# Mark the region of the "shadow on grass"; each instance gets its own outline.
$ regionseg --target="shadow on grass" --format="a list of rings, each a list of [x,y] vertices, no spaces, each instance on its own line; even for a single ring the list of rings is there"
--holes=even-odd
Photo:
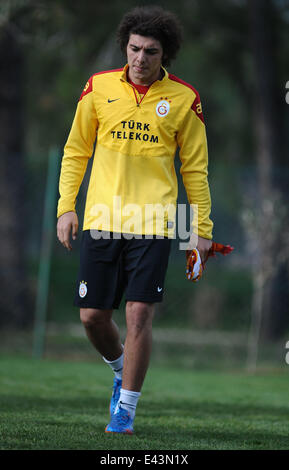
[[[183,398],[179,400],[165,399],[166,406],[161,408],[161,415],[166,417],[175,416],[186,418],[203,418],[207,417],[214,418],[231,416],[234,417],[239,417],[242,419],[249,416],[274,416],[285,420],[289,420],[289,408],[285,407],[272,406],[253,404],[252,403],[248,404],[244,403],[240,404],[230,403],[223,403],[208,401],[200,401],[184,399]],[[145,416],[160,416],[160,405],[156,402],[150,402],[149,409],[145,411]]]
[[[83,397],[71,398],[51,398],[35,396],[5,395],[1,395],[0,412],[11,413],[26,413],[30,411],[42,413],[54,411],[66,413],[68,412],[73,413],[81,412],[85,409],[87,413],[91,412],[95,413],[99,411],[108,410],[109,404],[109,396],[107,400],[100,398]]]
[[[283,419],[289,421],[289,409],[284,407],[250,404],[236,404],[232,403],[228,404],[213,402],[182,399],[178,400],[166,399],[165,405],[160,406],[160,402],[146,402],[146,406],[139,404],[138,411],[139,416],[155,418],[160,417],[169,419],[174,417],[185,418],[197,418],[231,416],[243,418],[250,416],[260,416],[264,417],[269,416]],[[0,412],[20,413],[32,410],[41,412],[50,411],[54,409],[73,412],[84,408],[90,411],[102,410],[108,408],[110,396],[106,399],[100,398],[85,397],[65,398],[50,398],[37,396],[5,395],[1,394]]]
[[[156,449],[289,449],[288,437],[280,432],[282,425],[286,428],[289,416],[288,409],[284,407],[268,406],[253,404],[223,404],[216,402],[205,402],[189,400],[170,400],[162,404],[155,402],[150,402],[138,407],[135,425],[136,434],[133,441],[126,441],[125,448]],[[5,413],[9,422],[9,416],[14,417],[21,429],[21,420],[25,429],[28,420],[31,426],[34,420],[36,427],[46,426],[53,427],[57,426],[60,433],[69,425],[72,429],[78,429],[83,440],[77,444],[78,448],[85,448],[86,434],[91,443],[98,434],[107,443],[107,449],[115,449],[125,436],[110,436],[104,435],[104,425],[107,424],[109,399],[86,397],[53,398],[34,396],[8,395],[1,395],[0,412]]]
[[[205,429],[205,424],[201,427],[198,426],[184,427],[171,426],[166,424],[162,427],[161,434],[152,426],[147,426],[141,430],[144,440],[146,437],[152,441],[158,441],[162,448],[170,449],[170,447],[165,447],[166,443],[174,442],[174,447],[180,450],[191,449],[272,449],[289,449],[288,439],[285,434],[273,433],[270,431],[258,431],[253,429],[253,424],[251,430],[245,431],[236,430],[236,431],[226,429],[220,430],[213,426]]]

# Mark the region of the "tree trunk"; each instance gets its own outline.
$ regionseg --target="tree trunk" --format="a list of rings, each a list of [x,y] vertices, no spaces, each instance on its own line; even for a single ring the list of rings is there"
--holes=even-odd
[[[253,312],[253,315],[261,315],[260,330],[260,338],[273,340],[282,335],[282,329],[287,320],[288,308],[284,309],[284,305],[288,305],[288,289],[283,289],[288,282],[287,270],[278,253],[281,248],[281,234],[284,229],[283,225],[277,223],[280,218],[280,210],[286,206],[286,198],[283,185],[278,177],[282,173],[284,161],[284,141],[281,122],[282,98],[278,86],[276,72],[278,68],[276,62],[276,54],[278,50],[277,39],[277,18],[272,2],[268,0],[248,0],[249,20],[249,34],[252,50],[256,81],[252,95],[253,117],[253,121],[255,136],[258,179],[258,203],[257,212],[259,219],[259,228],[257,232],[259,247],[259,258],[254,275],[263,279],[262,291],[264,298],[258,305],[262,305],[262,312]],[[255,292],[256,296],[260,296],[260,292]]]
[[[28,307],[28,284],[25,269],[25,238],[27,230],[25,218],[25,203],[23,139],[23,65],[22,50],[8,28],[1,30],[0,41],[0,98],[1,102],[0,113],[0,209],[1,216],[0,235],[0,273],[1,292],[0,301],[0,327],[11,325],[19,327],[27,326],[32,316]]]

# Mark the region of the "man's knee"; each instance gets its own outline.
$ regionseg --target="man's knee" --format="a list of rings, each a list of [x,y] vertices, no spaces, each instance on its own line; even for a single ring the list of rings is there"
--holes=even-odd
[[[112,310],[105,310],[89,308],[81,308],[80,311],[80,319],[84,326],[88,327],[97,325],[111,320],[112,312]]]
[[[154,303],[136,302],[127,302],[126,309],[126,313],[127,327],[128,329],[141,330],[145,327],[151,325],[153,319],[154,311]]]

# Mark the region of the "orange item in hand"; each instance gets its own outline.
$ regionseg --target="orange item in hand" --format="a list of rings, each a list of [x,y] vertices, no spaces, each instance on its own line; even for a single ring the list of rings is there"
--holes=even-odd
[[[186,276],[189,281],[197,282],[201,277],[205,268],[205,264],[210,256],[211,257],[216,256],[216,253],[220,253],[226,255],[232,252],[234,248],[229,245],[224,245],[219,243],[213,242],[211,247],[207,254],[205,261],[201,260],[200,254],[197,248],[186,252],[187,261],[186,266]]]

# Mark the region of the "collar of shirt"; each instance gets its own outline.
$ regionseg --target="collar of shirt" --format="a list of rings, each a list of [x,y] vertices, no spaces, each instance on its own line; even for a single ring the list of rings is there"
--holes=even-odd
[[[147,86],[136,84],[130,80],[129,76],[128,78],[128,82],[136,88],[139,94],[145,95],[150,87],[151,86]]]
[[[137,85],[132,82],[128,79],[128,75],[127,73],[130,65],[126,64],[123,69],[120,79],[127,82],[131,84],[142,94],[144,93],[144,91],[140,92],[138,89],[138,87],[142,87],[142,89],[146,88],[146,92],[150,88],[142,85]],[[160,82],[164,81],[168,79],[168,73],[166,69],[162,66],[161,65],[161,69],[163,73],[162,79],[156,80],[156,82]]]

